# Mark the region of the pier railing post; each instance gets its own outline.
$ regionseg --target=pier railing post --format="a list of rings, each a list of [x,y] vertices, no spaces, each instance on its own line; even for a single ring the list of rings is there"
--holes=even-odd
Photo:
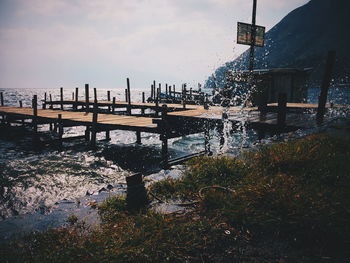
[[[85,108],[87,114],[89,111],[89,84],[85,84]]]
[[[4,106],[4,101],[3,92],[0,92],[0,96],[1,106]]]
[[[49,95],[50,100],[50,104],[49,108],[52,109],[53,109],[52,96],[52,94]]]
[[[116,98],[114,97],[113,96],[112,109],[112,113],[116,112],[115,111]]]
[[[33,138],[33,146],[36,147],[37,147],[38,143],[38,133],[37,135],[38,129],[38,122],[37,117],[38,111],[37,106],[37,95],[34,95],[32,101],[33,114],[32,123],[34,135]]]
[[[208,94],[205,95],[205,96],[203,105],[205,110],[208,110],[209,108]]]
[[[97,103],[97,90],[98,89],[94,88],[94,103]]]
[[[63,104],[63,87],[61,87],[60,90],[60,100],[61,110],[63,110],[64,109]]]
[[[110,102],[111,100],[111,96],[110,91],[107,91],[107,101]],[[112,107],[108,106],[108,112],[111,112],[111,108]]]
[[[323,78],[320,95],[319,98],[318,108],[317,112],[316,119],[318,125],[321,125],[324,119],[324,115],[326,110],[326,104],[328,92],[332,76],[333,68],[335,63],[336,57],[336,52],[334,51],[329,51],[328,54],[326,65],[326,67]]]
[[[287,97],[286,93],[280,93],[278,99],[278,110],[277,123],[277,127],[279,131],[281,131],[285,128],[286,124],[287,103]]]
[[[90,143],[91,147],[95,148],[96,146],[96,136],[97,130],[98,112],[98,108],[97,103],[94,103],[93,110],[93,114],[91,130],[91,138]]]
[[[44,96],[44,100],[42,104],[42,109],[46,109],[47,98],[47,94],[45,91]]]
[[[74,109],[77,110],[78,106],[79,90],[79,89],[80,88],[76,87],[75,92],[75,102],[73,106]]]
[[[130,82],[128,77],[127,79],[127,97],[128,101],[127,114],[130,115],[131,115],[131,97],[130,86]]]
[[[163,167],[167,167],[168,163],[168,132],[167,113],[168,109],[166,104],[162,105],[162,113],[161,117],[162,117],[161,133],[160,138],[162,142],[162,152],[161,150],[162,165]]]

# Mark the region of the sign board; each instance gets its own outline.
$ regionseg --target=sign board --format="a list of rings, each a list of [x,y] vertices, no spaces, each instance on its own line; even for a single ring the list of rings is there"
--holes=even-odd
[[[237,42],[238,44],[251,45],[251,39],[252,25],[250,24],[238,22],[237,33]],[[262,47],[264,46],[265,31],[265,27],[259,26],[255,26],[256,30],[255,41],[255,46]]]

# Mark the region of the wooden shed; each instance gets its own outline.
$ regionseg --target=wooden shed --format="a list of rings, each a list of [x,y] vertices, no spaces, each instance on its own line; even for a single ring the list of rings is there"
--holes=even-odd
[[[275,69],[258,69],[253,71],[253,82],[255,87],[252,93],[252,103],[257,106],[262,99],[269,103],[276,102],[278,98],[278,93],[287,93],[287,102],[305,102],[307,97],[307,84],[311,68],[297,69],[299,68],[279,68]],[[226,75],[228,85],[235,89],[242,89],[248,91],[251,87],[249,79],[249,71],[229,71]]]

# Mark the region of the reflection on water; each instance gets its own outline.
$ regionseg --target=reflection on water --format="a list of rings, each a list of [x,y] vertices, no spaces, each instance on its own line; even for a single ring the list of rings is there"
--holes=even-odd
[[[36,211],[47,213],[56,203],[63,199],[74,200],[89,193],[98,192],[101,188],[119,183],[123,183],[125,176],[131,172],[142,172],[157,167],[160,160],[160,144],[159,135],[154,134],[142,133],[142,146],[135,146],[136,133],[128,131],[111,131],[111,142],[98,142],[98,151],[88,151],[85,142],[65,143],[63,150],[44,148],[36,152],[31,149],[31,136],[23,136],[26,131],[21,129],[15,130],[8,130],[0,129],[0,218],[6,218],[13,215],[29,213]],[[258,146],[256,133],[246,128],[246,124],[243,120],[234,127],[228,121],[223,129],[218,128],[211,131],[211,149],[214,153],[237,154],[244,148]],[[170,159],[186,154],[198,152],[204,150],[204,134],[197,134],[169,140]],[[44,97],[44,93],[52,93],[53,99],[59,99],[59,89],[53,90],[36,89],[24,90],[6,89],[4,95],[6,105],[18,105],[18,100],[23,100],[24,106],[30,106],[32,95],[37,94],[39,99]],[[350,93],[348,88],[330,89],[330,102],[337,104],[350,102]],[[65,136],[82,135],[84,131],[83,127],[65,128]],[[316,103],[320,89],[313,88],[309,90],[308,101],[312,103]],[[327,114],[333,117],[348,117],[347,112],[332,110]],[[132,101],[140,101],[143,89],[132,91]],[[124,92],[111,91],[111,96],[123,101]],[[107,98],[107,90],[99,89],[98,94],[100,100]],[[65,89],[64,94],[66,99],[70,99],[74,89]],[[258,143],[268,143],[272,140],[282,139],[276,136]],[[219,145],[222,132],[226,138],[224,145]],[[300,131],[292,136],[300,136],[306,133]],[[104,139],[104,134],[100,133],[97,138]],[[81,91],[80,98],[84,99],[84,95]]]

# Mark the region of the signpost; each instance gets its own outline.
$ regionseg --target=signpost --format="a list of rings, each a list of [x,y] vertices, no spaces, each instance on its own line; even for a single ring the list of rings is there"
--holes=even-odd
[[[237,31],[237,43],[240,44],[247,45],[251,45],[252,39],[252,33],[251,35],[252,29],[252,25],[246,23],[238,22]],[[255,26],[255,37],[254,46],[261,47],[265,46],[264,45],[265,31],[265,27],[259,26]]]
[[[239,44],[250,45],[250,57],[249,70],[253,72],[254,66],[254,56],[255,46],[262,47],[264,46],[265,31],[265,27],[259,26],[256,25],[256,18],[257,0],[253,0],[253,1],[252,24],[249,24],[238,22],[237,31],[237,43]]]

